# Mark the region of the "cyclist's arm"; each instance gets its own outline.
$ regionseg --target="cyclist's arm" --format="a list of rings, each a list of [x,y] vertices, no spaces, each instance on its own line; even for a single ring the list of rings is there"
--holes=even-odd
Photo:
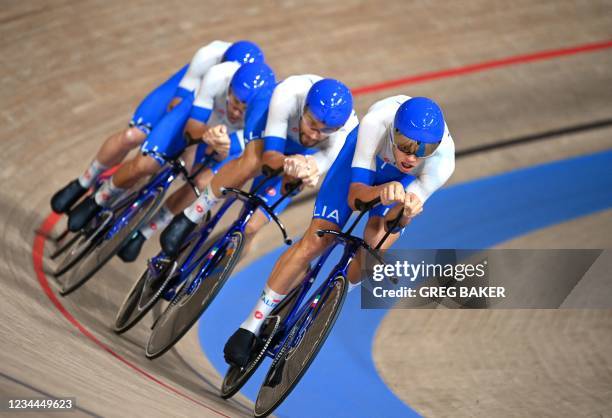
[[[284,81],[275,89],[270,102],[264,135],[264,142],[263,165],[267,165],[273,169],[277,169],[283,166],[285,157],[284,152],[287,139],[288,122],[291,115],[295,110],[296,102],[295,94],[293,94],[289,85]]]
[[[424,160],[422,166],[416,170],[416,177],[406,188],[406,192],[415,194],[423,203],[437,190],[445,184],[454,171],[455,165],[455,152],[454,143],[451,136],[448,132],[442,143],[433,156]]]
[[[177,95],[182,98],[184,94],[197,91],[204,76],[212,66],[221,62],[223,55],[232,43],[220,41],[214,41],[199,49],[193,57],[190,63],[187,71],[181,80],[179,84]]]
[[[282,153],[275,151],[267,151],[263,153],[262,162],[262,166],[268,166],[274,170],[279,169],[283,167],[286,156]]]
[[[186,125],[185,131],[187,136],[194,141],[199,140],[202,136],[209,128],[207,123],[211,116],[214,105],[214,98],[218,95],[223,93],[226,86],[227,71],[230,66],[238,67],[238,63],[221,63],[210,68],[202,80],[193,104],[189,120]]]
[[[366,203],[375,199],[379,197],[382,190],[386,185],[386,183],[376,186],[372,186],[361,183],[351,183],[349,190],[348,202],[351,209],[356,210],[355,203],[358,199],[359,200]]]
[[[359,126],[357,142],[351,168],[351,184],[349,189],[348,204],[354,211],[356,199],[367,202],[379,197],[381,189],[385,185],[373,186],[374,178],[376,171],[376,153],[380,146],[381,141],[385,140],[385,127],[379,120],[376,114],[367,113],[363,118]]]

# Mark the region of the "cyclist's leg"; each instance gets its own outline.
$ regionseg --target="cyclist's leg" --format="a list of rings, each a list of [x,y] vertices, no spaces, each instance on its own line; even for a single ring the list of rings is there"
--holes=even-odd
[[[168,226],[174,217],[193,202],[197,197],[189,183],[185,183],[177,190],[171,194],[155,216],[151,219],[147,225],[143,226],[139,232],[143,237],[138,240],[146,240],[152,237],[158,230],[162,230]],[[214,175],[213,169],[205,169],[198,174],[194,180],[196,186],[200,191],[209,184]],[[184,152],[184,157],[187,167],[191,165],[188,161],[193,159],[192,152],[188,152],[194,149],[194,146]],[[199,166],[198,162],[195,160],[195,166]]]
[[[320,229],[340,230],[353,212],[348,205],[347,199],[350,183],[350,168],[354,151],[354,144],[348,144],[343,149],[329,171],[320,189],[315,204],[313,218],[308,229],[300,241],[292,246],[278,259],[259,299],[249,316],[229,339],[224,348],[224,355],[227,363],[244,366],[248,360],[252,347],[266,318],[291,290],[300,283],[311,261],[324,252],[333,243],[334,239],[330,234],[320,237],[315,233]]]
[[[240,187],[247,181],[255,176],[261,168],[261,153],[263,149],[263,141],[250,141],[241,157],[231,160],[221,166],[219,170],[202,190],[201,196],[182,212],[177,215],[163,232],[160,239],[162,248],[167,255],[175,256],[184,241],[211,208],[221,199],[221,187]]]
[[[139,154],[135,157],[122,164],[112,177],[108,180],[98,189],[94,195],[84,200],[70,212],[68,223],[69,230],[73,231],[77,231],[85,226],[102,208],[107,206],[118,196],[125,190],[133,186],[142,178],[148,175],[153,174],[159,170],[160,164],[152,157],[143,154]]]
[[[180,188],[170,195],[154,216],[142,227],[132,235],[119,252],[117,256],[125,262],[132,262],[137,259],[145,242],[154,235],[157,231],[162,230],[171,222],[174,216],[189,205],[196,197],[190,185],[186,182]],[[197,152],[197,147],[188,147],[181,156],[186,166],[191,168],[192,173],[201,166],[201,161]],[[213,175],[213,171],[209,169],[204,169],[195,179],[195,183],[200,189],[209,183]]]
[[[68,226],[71,231],[75,231],[85,226],[103,207],[107,205],[124,190],[135,185],[141,178],[157,172],[167,159],[174,159],[183,152],[187,144],[183,136],[184,127],[189,117],[192,105],[191,101],[183,100],[177,107],[163,116],[141,147],[142,153],[122,164],[112,177],[102,185],[95,195],[81,202],[70,214]]]
[[[267,217],[261,210],[257,210],[253,215],[246,226],[245,230],[246,238],[241,257],[245,257],[249,253],[252,242],[257,233],[266,225],[271,221]]]
[[[268,280],[253,310],[239,328],[229,339],[224,348],[224,355],[227,363],[243,366],[248,362],[250,352],[266,318],[279,303],[285,298],[289,291],[300,283],[310,262],[323,253],[333,242],[333,237],[326,235],[318,238],[316,231],[320,229],[331,229],[340,230],[339,226],[331,222],[321,219],[313,219],[302,239],[292,246],[278,259]]]
[[[261,170],[261,157],[263,150],[263,140],[255,140],[248,143],[243,154],[239,157],[228,162],[220,168],[216,174],[212,179],[209,186],[204,189],[202,195],[190,207],[185,210],[185,215],[193,222],[199,222],[203,216],[202,213],[206,213],[222,197],[221,188],[232,187],[237,188],[242,186],[249,180],[256,176]]]

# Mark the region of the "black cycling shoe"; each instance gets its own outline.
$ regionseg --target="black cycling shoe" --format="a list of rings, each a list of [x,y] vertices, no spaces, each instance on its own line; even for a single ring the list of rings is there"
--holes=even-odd
[[[90,196],[77,205],[74,209],[70,212],[68,222],[68,229],[72,232],[76,232],[80,230],[87,225],[102,208],[95,201],[94,196]]]
[[[53,211],[57,213],[67,213],[71,207],[89,190],[80,185],[78,179],[72,181],[53,195],[51,199],[51,206]]]
[[[257,336],[252,332],[242,328],[239,328],[227,341],[224,347],[224,357],[226,362],[231,365],[241,367],[247,366],[251,353],[260,342]]]
[[[180,214],[175,216],[169,225],[163,231],[160,238],[161,247],[165,254],[171,257],[176,257],[178,254],[183,243],[195,228],[198,225],[190,220],[181,212]]]
[[[142,248],[142,247],[146,240],[145,236],[138,230],[136,233],[132,235],[128,241],[124,244],[118,254],[120,259],[125,262],[131,262],[135,261],[138,257]]]

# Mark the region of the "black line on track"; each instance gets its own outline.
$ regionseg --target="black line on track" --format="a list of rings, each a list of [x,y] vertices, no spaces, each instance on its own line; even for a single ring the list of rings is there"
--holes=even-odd
[[[456,157],[459,158],[507,147],[549,139],[554,137],[578,133],[593,130],[600,129],[612,126],[612,119],[602,119],[604,120],[595,121],[587,123],[574,125],[524,136],[497,141],[493,143],[473,147],[462,150],[456,151]]]
[[[467,157],[472,155],[523,144],[549,139],[560,136],[584,132],[593,130],[606,128],[612,126],[612,118],[564,127],[542,132],[498,141],[488,144],[473,147],[462,150],[456,151],[455,155],[457,159]],[[292,203],[298,203],[310,200],[316,197],[318,189],[311,192],[301,193],[292,199]]]

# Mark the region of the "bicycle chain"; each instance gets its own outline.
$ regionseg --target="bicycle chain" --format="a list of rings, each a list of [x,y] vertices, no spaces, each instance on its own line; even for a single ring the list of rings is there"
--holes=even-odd
[[[257,357],[254,362],[251,363],[251,367],[246,369],[249,372],[252,367],[252,366],[258,363],[265,353],[268,347],[271,343],[280,325],[281,319],[280,321],[280,316],[274,316],[276,320],[276,322],[271,334],[270,335],[266,341],[266,342],[260,351]]]

